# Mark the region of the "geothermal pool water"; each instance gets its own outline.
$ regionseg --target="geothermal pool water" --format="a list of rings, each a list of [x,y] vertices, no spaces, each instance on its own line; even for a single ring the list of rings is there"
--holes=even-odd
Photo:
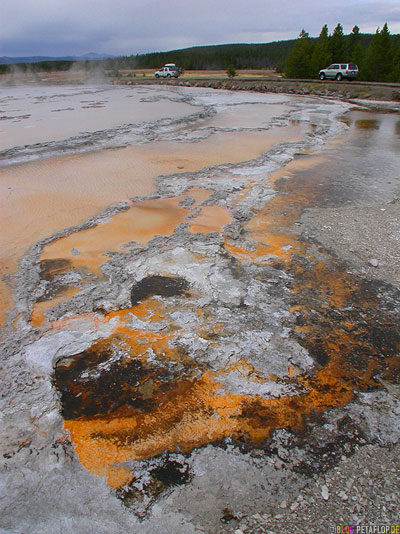
[[[399,291],[388,283],[370,280],[349,268],[336,254],[299,229],[304,211],[372,203],[379,187],[379,202],[389,202],[399,186],[397,164],[400,142],[396,115],[368,112],[363,106],[318,98],[158,86],[127,88],[77,88],[68,87],[1,90],[0,107],[7,118],[1,123],[0,182],[3,198],[2,273],[14,290],[14,306],[6,284],[2,288],[9,352],[8,376],[32,375],[33,407],[28,405],[29,389],[15,390],[9,417],[8,442],[42,451],[30,468],[29,485],[38,481],[60,443],[67,458],[57,475],[46,474],[47,488],[63,480],[72,485],[66,501],[80,500],[76,472],[83,489],[102,496],[101,510],[112,510],[118,497],[134,517],[150,522],[159,505],[187,509],[187,501],[212,489],[212,472],[220,470],[225,493],[237,507],[271,505],[271,497],[262,490],[275,451],[297,450],[295,472],[307,477],[313,470],[328,468],[346,447],[351,451],[358,439],[350,428],[358,428],[359,399],[399,380]],[[214,532],[221,495],[210,506],[207,532]],[[255,484],[242,504],[237,485],[244,479]],[[329,437],[314,438],[327,424],[331,426]],[[374,178],[385,171],[385,185]]]
[[[290,109],[279,97],[249,97],[252,108],[260,109],[258,102],[264,102],[265,114],[253,113],[246,122],[244,112],[232,96],[218,106],[211,106],[207,99],[208,92],[196,99],[187,94],[145,88],[136,90],[119,88],[79,88],[58,87],[22,89],[5,91],[0,100],[5,115],[1,123],[0,184],[2,197],[1,224],[9,230],[1,234],[1,272],[8,274],[15,271],[18,260],[31,244],[69,226],[80,224],[113,203],[154,192],[154,180],[158,175],[187,171],[195,171],[209,165],[241,161],[255,157],[279,141],[300,139],[302,127],[292,125],[286,120],[281,128],[271,128],[270,119]],[[78,116],[66,112],[56,125],[57,137],[49,144],[48,132],[54,133],[54,111],[63,107],[74,109]],[[76,102],[89,96],[94,99],[102,98],[102,108],[88,108],[80,104],[75,110]],[[3,303],[9,308],[12,300],[3,283],[0,288]],[[29,140],[23,137],[25,127],[29,129],[32,144],[24,145]],[[123,118],[114,112],[125,105]],[[238,116],[235,127],[230,124],[232,115]],[[249,108],[245,98],[244,111]],[[238,127],[238,118],[244,122]],[[100,151],[102,147],[114,149]],[[279,124],[279,118],[271,123]],[[214,125],[212,118],[220,124]],[[13,138],[19,133],[21,138]]]

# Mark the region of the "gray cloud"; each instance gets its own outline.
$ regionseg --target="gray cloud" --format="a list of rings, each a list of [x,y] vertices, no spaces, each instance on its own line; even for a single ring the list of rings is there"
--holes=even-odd
[[[331,31],[339,21],[343,26],[348,33],[354,25],[358,24],[363,32],[373,32],[386,21],[392,33],[400,33],[400,6],[398,0],[320,0],[317,5],[313,0],[196,0],[101,0],[0,0],[0,55],[59,55],[82,54],[90,51],[120,54],[134,54],[150,51],[167,50],[189,46],[237,42],[267,42],[275,40],[295,38],[303,27],[312,35],[318,35],[322,26],[327,23]]]

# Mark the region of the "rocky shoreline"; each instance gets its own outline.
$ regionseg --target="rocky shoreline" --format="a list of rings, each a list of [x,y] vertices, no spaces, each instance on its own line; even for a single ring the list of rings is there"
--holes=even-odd
[[[367,82],[347,82],[298,80],[272,79],[261,80],[237,79],[227,79],[199,78],[187,79],[183,77],[172,80],[125,79],[117,78],[111,80],[112,84],[121,85],[166,85],[186,87],[198,87],[239,91],[250,91],[270,93],[280,93],[317,96],[328,98],[351,100],[356,99],[362,99],[380,102],[390,101],[394,103],[400,103],[400,84],[371,84]],[[390,108],[399,111],[400,105],[395,104]]]

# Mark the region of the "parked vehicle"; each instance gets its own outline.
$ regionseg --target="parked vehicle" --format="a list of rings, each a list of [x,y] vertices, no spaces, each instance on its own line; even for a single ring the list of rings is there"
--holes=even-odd
[[[181,73],[182,73],[182,69],[178,68],[175,64],[171,63],[167,64],[166,64],[157,71],[155,73],[155,77],[158,78],[162,77],[166,78],[170,78],[173,77],[178,78]]]
[[[326,79],[335,79],[340,82],[343,78],[347,78],[349,80],[354,80],[358,75],[358,66],[354,64],[342,63],[335,63],[326,68],[319,71],[319,79],[323,80]]]

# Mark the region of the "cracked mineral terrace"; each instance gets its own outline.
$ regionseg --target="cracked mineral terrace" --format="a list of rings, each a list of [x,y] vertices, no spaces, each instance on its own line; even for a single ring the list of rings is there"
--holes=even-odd
[[[1,184],[25,183],[37,173],[27,159],[47,156],[48,169],[57,151],[68,150],[68,163],[78,174],[96,159],[110,158],[105,173],[111,173],[104,192],[96,192],[96,177],[91,173],[83,198],[93,195],[92,216],[85,220],[87,211],[69,214],[69,227],[63,228],[64,215],[41,226],[36,244],[27,229],[16,249],[31,245],[11,278],[15,302],[3,329],[1,432],[2,451],[1,524],[6,532],[171,533],[265,532],[270,521],[275,533],[307,526],[301,504],[324,475],[320,508],[338,488],[329,487],[331,473],[358,458],[363,448],[379,446],[382,458],[399,440],[400,290],[395,266],[399,256],[400,138],[398,114],[368,111],[365,103],[352,104],[327,99],[172,87],[136,88],[114,90],[90,91],[95,105],[81,105],[83,112],[114,111],[122,96],[132,98],[141,111],[127,125],[96,119],[83,135],[67,130],[71,138],[39,139],[24,147],[8,147],[0,154],[4,165]],[[43,97],[42,121],[54,110],[67,114],[82,93],[71,89],[62,95],[49,92]],[[141,195],[134,158],[141,157],[152,185]],[[2,107],[11,102],[19,121],[29,121],[30,105],[2,96]],[[385,507],[377,523],[396,522],[396,508]],[[96,148],[97,152],[78,157],[73,153]],[[336,508],[325,521],[339,521]],[[114,194],[110,187],[114,167],[116,184]],[[360,235],[370,235],[367,251]],[[376,262],[370,262],[376,250],[383,250]],[[164,114],[160,122],[153,119],[160,108]],[[57,207],[63,205],[61,186]]]

